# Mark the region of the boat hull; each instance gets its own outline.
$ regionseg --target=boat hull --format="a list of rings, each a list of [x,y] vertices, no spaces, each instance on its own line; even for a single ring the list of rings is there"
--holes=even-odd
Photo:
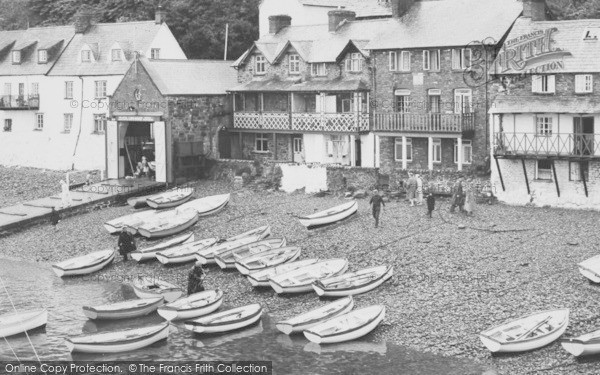
[[[136,306],[131,308],[126,308],[119,310],[102,309],[99,307],[90,307],[84,306],[83,309],[84,315],[88,318],[94,320],[98,319],[105,320],[110,320],[127,319],[145,316],[157,310],[164,302],[164,296],[147,298],[147,302],[140,306]]]
[[[218,292],[218,298],[210,303],[205,305],[192,308],[183,309],[179,309],[171,306],[163,306],[158,308],[158,314],[164,318],[168,321],[188,319],[196,318],[202,316],[207,315],[214,312],[222,305],[223,301],[223,296],[222,292]]]
[[[326,314],[312,319],[308,318],[300,321],[294,321],[294,318],[284,321],[276,323],[276,328],[285,334],[289,335],[289,334],[302,332],[335,317],[351,311],[354,306],[354,302],[353,298],[349,296],[350,297],[343,298],[348,301],[339,305],[339,308],[334,309]],[[328,304],[322,308],[313,310],[314,311],[320,310],[333,304]],[[311,312],[303,314],[308,317]],[[333,303],[339,302],[337,301]]]
[[[75,268],[66,268],[62,267],[58,264],[52,265],[52,269],[58,277],[65,277],[78,276],[90,274],[98,271],[104,268],[114,260],[116,253],[114,250],[110,255],[101,261]]]
[[[165,202],[159,202],[158,203],[156,195],[155,197],[148,198],[146,201],[147,205],[154,209],[164,209],[176,207],[183,204],[191,199],[193,192],[193,191],[187,195],[179,199]]]
[[[179,225],[174,226],[159,230],[150,230],[143,227],[139,227],[138,230],[139,234],[147,238],[161,238],[173,235],[181,232],[191,227],[196,224],[198,220],[198,216],[196,214],[194,217],[187,221]]]
[[[341,210],[330,215],[313,217],[309,216],[305,217],[298,217],[299,220],[302,225],[309,229],[315,227],[332,224],[345,219],[352,215],[358,211],[358,204],[355,200],[352,204],[345,204],[331,209],[328,211],[336,211],[337,208],[343,206],[348,206]]]
[[[2,322],[2,318],[6,319],[9,317],[13,317],[17,319],[13,324],[4,324],[0,323],[0,338],[21,334],[31,330],[45,326],[47,323],[48,314],[46,310],[39,310],[26,313],[28,316],[26,319],[17,320],[23,317],[23,313],[13,313],[0,316],[0,322]]]
[[[184,244],[195,241],[195,236],[192,232],[170,240],[169,240],[157,245],[151,247],[147,249],[144,249],[130,253],[131,258],[139,262],[147,261],[156,258],[156,253],[181,244]]]
[[[314,291],[312,284],[317,279],[310,279],[301,283],[289,284],[284,284],[279,282],[279,280],[271,278],[269,281],[270,284],[277,294],[283,294],[304,293]],[[343,265],[340,269],[336,270],[325,277],[330,277],[342,274],[347,270],[348,266],[348,262],[346,260]]]
[[[190,322],[186,322],[184,326],[188,330],[197,333],[220,333],[232,331],[240,329],[251,325],[257,322],[261,319],[262,313],[262,307],[257,312],[244,318],[229,322],[218,324],[200,324],[194,321]]]
[[[301,248],[299,246],[296,250],[292,255],[286,259],[284,259],[280,262],[275,264],[270,265],[267,267],[254,268],[250,269],[244,261],[245,259],[236,260],[235,266],[240,273],[245,276],[249,275],[252,272],[271,267],[275,267],[283,264],[290,263],[296,260],[300,256],[301,252]]]
[[[274,275],[271,274],[277,275],[310,265],[318,262],[319,260],[315,258],[311,259],[306,259],[299,261],[292,262],[284,264],[278,266],[256,271],[254,271],[247,275],[247,279],[253,287],[270,287],[269,279]]]
[[[385,309],[383,306],[380,312],[373,320],[369,320],[367,324],[355,328],[330,335],[320,335],[317,333],[320,325],[313,328],[313,330],[308,330],[304,331],[305,337],[310,341],[319,344],[332,344],[354,340],[366,335],[373,331],[381,322],[385,316]],[[331,320],[341,319],[342,315],[333,319]],[[346,314],[344,315],[352,314],[352,312]],[[326,321],[323,325],[328,323]]]
[[[381,276],[376,279],[369,282],[342,289],[328,288],[318,281],[312,284],[313,288],[318,295],[324,297],[341,297],[345,296],[356,295],[366,293],[378,287],[388,280],[393,276],[393,267],[389,267]]]
[[[105,353],[119,353],[141,349],[168,338],[169,330],[169,325],[167,324],[154,333],[138,339],[134,341],[119,343],[87,343],[80,340],[76,341],[68,339],[66,342],[67,346],[71,352],[92,353],[100,354]]]

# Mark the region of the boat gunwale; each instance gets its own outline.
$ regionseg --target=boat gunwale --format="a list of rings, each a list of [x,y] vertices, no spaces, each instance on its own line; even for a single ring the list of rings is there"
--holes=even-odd
[[[338,316],[331,319],[337,319],[342,317],[348,314],[352,314],[364,309],[367,309],[374,306],[380,306],[381,310],[376,316],[369,320],[364,324],[355,327],[351,329],[346,330],[335,333],[324,335],[322,335],[312,330],[312,328],[305,331],[315,335],[321,338],[335,337],[342,335],[347,334],[360,329],[368,325],[376,320],[383,314],[385,314],[386,309],[384,305],[371,305],[373,306],[368,306],[360,309],[354,310],[343,315]],[[326,322],[322,323],[325,324]]]
[[[570,312],[569,309],[560,309],[556,310],[549,310],[520,317],[504,323],[493,327],[487,330],[480,333],[480,336],[484,337],[501,345],[501,347],[503,346],[529,342],[543,338],[555,333],[560,330],[563,326],[568,325]],[[566,311],[565,318],[561,323],[561,324],[554,329],[540,336],[534,337],[527,339],[516,340],[511,342],[502,342],[490,336],[487,332],[493,331],[505,325],[516,322],[535,315],[542,315],[545,313],[559,312],[557,311]]]

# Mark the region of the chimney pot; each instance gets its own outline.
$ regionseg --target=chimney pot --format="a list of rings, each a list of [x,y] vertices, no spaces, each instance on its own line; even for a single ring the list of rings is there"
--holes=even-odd
[[[287,15],[272,15],[274,16],[269,16],[269,33],[272,34],[276,34],[283,28],[291,25],[291,17]]]
[[[546,5],[545,0],[523,0],[523,17],[528,17],[532,19],[532,21],[546,21]]]
[[[399,18],[401,17],[408,12],[413,4],[414,4],[415,0],[390,0],[391,4],[393,18]]]
[[[329,22],[329,32],[335,32],[341,23],[346,20],[351,21],[355,20],[356,16],[355,12],[348,10],[338,9],[336,10],[332,10],[328,12]]]
[[[155,23],[157,24],[161,24],[166,22],[166,11],[159,5],[155,13]]]

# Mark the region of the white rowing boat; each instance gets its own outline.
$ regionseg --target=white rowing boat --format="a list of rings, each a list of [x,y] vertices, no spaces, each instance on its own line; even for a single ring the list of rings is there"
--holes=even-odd
[[[165,250],[177,245],[182,244],[186,244],[195,241],[195,235],[190,232],[173,238],[169,240],[163,241],[153,246],[135,251],[130,253],[132,259],[136,260],[138,262],[147,261],[145,260],[155,259],[157,252]]]
[[[597,255],[582,262],[578,264],[579,270],[581,274],[590,280],[595,283],[600,283],[600,255]]]
[[[195,261],[197,252],[205,248],[215,245],[219,238],[208,238],[179,246],[156,253],[156,258],[163,264],[180,264],[188,262]]]
[[[560,309],[535,313],[492,328],[480,333],[480,338],[484,345],[492,352],[520,352],[532,350],[542,347],[551,343],[559,338],[567,328],[569,320],[569,309]]]
[[[353,340],[361,337],[373,331],[381,322],[385,316],[385,306],[381,305],[375,305],[351,311],[342,315],[340,315],[304,331],[305,337],[312,342],[319,344],[326,344],[343,342]]]
[[[106,222],[104,224],[105,229],[111,234],[115,234],[121,231],[124,227],[133,234],[137,234],[137,228],[144,223],[144,222],[153,218],[159,213],[154,210],[145,210],[147,211],[136,212],[136,213],[123,216]]]
[[[297,269],[317,263],[319,259],[314,258],[312,259],[305,259],[284,264],[275,267],[271,267],[256,271],[250,272],[247,276],[248,281],[250,282],[253,287],[270,287],[269,279],[274,277],[278,275],[282,275]]]
[[[176,209],[182,211],[189,209],[197,211],[199,217],[201,217],[215,214],[224,209],[229,202],[230,198],[230,194],[226,194],[222,195],[218,195],[201,198],[193,200],[189,202],[183,204]]]
[[[250,243],[234,248],[222,250],[214,254],[215,261],[221,269],[231,269],[235,268],[236,259],[240,259],[247,256],[260,253],[269,250],[285,246],[286,242],[286,238],[269,238],[259,241]]]
[[[268,281],[277,294],[290,293],[299,293],[312,291],[312,283],[319,279],[326,278],[341,274],[345,272],[348,266],[348,261],[345,259],[333,259],[329,260],[324,260],[314,264],[280,275],[273,277]]]
[[[209,314],[217,310],[221,305],[223,301],[223,292],[218,289],[216,290],[209,290],[193,294],[175,301],[164,306],[158,308],[158,314],[169,321],[175,320],[196,318],[197,317]]]
[[[221,251],[236,248],[240,246],[258,241],[260,239],[258,235],[254,235],[245,237],[232,241],[227,241],[199,250],[196,254],[196,258],[199,264],[203,264],[203,265],[215,263],[215,254]]]
[[[307,228],[331,224],[343,220],[357,212],[358,208],[358,204],[355,200],[326,210],[309,215],[298,217],[299,221]]]
[[[105,267],[115,259],[116,251],[112,249],[108,249],[81,256],[57,263],[52,266],[53,270],[58,277],[85,275],[95,272]]]
[[[136,209],[148,206],[146,200],[149,198],[155,196],[153,195],[147,195],[145,196],[131,197],[127,199],[127,201],[128,205]]]
[[[157,342],[168,338],[169,330],[169,323],[154,326],[118,331],[101,333],[83,336],[68,338],[66,340],[67,346],[71,352],[96,353],[120,353],[144,348]]]
[[[157,279],[150,277],[138,277],[132,284],[135,294],[140,298],[154,298],[159,296],[163,296],[165,301],[168,303],[172,302],[179,298],[183,293],[182,289],[175,285],[162,280]]]
[[[133,318],[147,315],[157,310],[157,308],[163,304],[164,300],[163,295],[158,297],[132,300],[105,305],[95,306],[84,306],[82,307],[84,314],[90,319],[104,319],[108,320]]]
[[[593,332],[576,337],[568,338],[563,338],[560,340],[562,347],[572,355],[577,357],[582,356],[595,355],[600,354],[600,330],[598,330]]]
[[[339,297],[360,294],[368,292],[376,288],[392,277],[393,273],[393,266],[379,266],[361,270],[354,272],[315,281],[312,285],[314,289],[319,296],[330,297]]]
[[[40,310],[22,311],[0,315],[0,338],[21,334],[34,329],[45,326],[47,323],[48,312],[44,309],[38,309]]]
[[[260,320],[262,313],[262,308],[260,304],[253,304],[213,314],[193,320],[186,321],[184,325],[185,328],[196,333],[218,333],[230,331],[242,328],[250,325]]]
[[[138,232],[143,236],[147,238],[159,238],[176,234],[185,230],[196,224],[198,220],[198,216],[197,212],[190,210],[179,211],[177,210],[171,210],[151,220],[147,221],[138,227]]]
[[[169,191],[146,198],[146,202],[151,208],[158,209],[163,209],[175,207],[180,205],[188,201],[192,197],[194,190],[193,188],[186,188],[180,189],[179,188]]]
[[[284,247],[272,249],[257,254],[253,254],[240,259],[236,259],[235,266],[242,275],[247,275],[253,272],[270,267],[274,267],[285,263],[292,262],[298,258],[301,252],[301,248],[296,246],[288,246]]]
[[[339,315],[344,314],[352,310],[354,306],[354,301],[351,296],[347,296],[321,307],[299,315],[284,321],[276,322],[276,328],[285,334],[301,332],[324,322]]]

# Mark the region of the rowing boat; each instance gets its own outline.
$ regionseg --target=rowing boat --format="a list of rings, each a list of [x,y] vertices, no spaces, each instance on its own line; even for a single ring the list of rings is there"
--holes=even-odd
[[[256,242],[260,240],[259,235],[250,235],[252,236],[245,237],[231,241],[227,241],[199,250],[196,254],[196,258],[199,264],[215,264],[215,254],[221,251],[236,248],[243,245],[250,243]]]
[[[243,275],[247,275],[253,272],[270,267],[274,267],[285,263],[292,262],[298,258],[301,252],[301,248],[296,246],[288,246],[286,247],[276,248],[261,252],[257,254],[253,254],[240,259],[236,259],[235,266]]]
[[[263,239],[270,236],[271,232],[271,228],[269,225],[265,225],[234,236],[230,237],[226,239],[226,242],[232,242],[243,238],[256,236],[261,237],[258,239]]]
[[[538,312],[492,328],[480,333],[480,338],[484,345],[492,352],[520,352],[532,350],[542,347],[551,343],[559,338],[567,328],[569,320],[569,309],[551,310],[550,311]]]
[[[393,266],[379,266],[361,270],[354,272],[315,281],[312,285],[314,289],[319,296],[330,297],[337,297],[360,294],[368,292],[379,286],[392,277],[393,273]]]
[[[231,269],[235,268],[236,259],[240,259],[244,257],[259,253],[276,248],[284,247],[286,243],[286,238],[269,238],[267,239],[242,245],[241,246],[229,249],[223,249],[215,253],[214,257],[217,264],[223,269]]]
[[[568,338],[563,338],[560,340],[562,347],[572,355],[577,357],[582,356],[595,355],[600,353],[600,330],[596,330],[596,331],[576,337]]]
[[[354,301],[351,296],[347,296],[321,307],[299,315],[284,321],[278,322],[276,324],[276,328],[285,334],[301,332],[324,322],[337,316],[351,311],[354,305]]]
[[[600,283],[600,255],[597,255],[582,262],[578,264],[579,270],[581,274],[590,280],[595,283]]]
[[[288,293],[298,293],[307,292],[313,290],[311,284],[318,279],[326,278],[341,274],[345,272],[348,266],[348,261],[345,259],[333,259],[329,260],[324,260],[317,263],[300,268],[285,274],[272,277],[269,282],[277,294]]]
[[[305,216],[298,217],[299,221],[307,228],[331,224],[343,220],[357,212],[358,208],[358,204],[355,200],[320,212]]]
[[[154,210],[147,210],[127,215],[105,222],[104,225],[105,229],[111,234],[119,233],[124,227],[133,234],[137,234],[137,228],[145,222],[145,221],[150,220],[155,217],[158,213]]]
[[[83,275],[89,274],[98,271],[106,266],[114,260],[116,253],[114,249],[109,249],[92,253],[57,263],[52,266],[53,270],[57,276],[61,277]]]
[[[274,277],[278,275],[282,275],[297,269],[317,263],[319,260],[315,258],[311,259],[305,259],[284,264],[275,267],[271,267],[251,272],[246,277],[253,287],[270,287],[269,279]]]
[[[253,304],[213,314],[193,320],[186,321],[184,325],[185,328],[196,333],[218,333],[230,331],[242,328],[250,325],[260,320],[262,313],[262,308],[260,304]]]
[[[169,321],[175,320],[196,318],[197,317],[209,314],[217,310],[221,305],[223,301],[223,293],[220,289],[204,291],[190,295],[188,297],[177,300],[164,306],[158,308],[158,314]]]
[[[157,342],[168,338],[169,330],[169,323],[141,328],[101,333],[83,336],[68,338],[66,340],[67,346],[71,352],[96,353],[119,353],[144,348]]]
[[[157,308],[163,304],[164,300],[163,295],[158,297],[132,300],[112,304],[89,307],[91,306],[83,306],[84,315],[90,319],[104,319],[108,320],[133,318],[147,315],[157,310]]]
[[[128,205],[136,209],[148,206],[146,200],[149,198],[155,196],[153,195],[147,195],[145,196],[131,197],[127,199],[127,201]]]
[[[22,311],[0,315],[0,337],[7,337],[24,333],[26,332],[46,325],[48,313],[45,309],[38,309],[40,310]]]
[[[168,303],[172,302],[179,298],[183,293],[180,287],[162,280],[149,277],[138,277],[132,284],[135,294],[140,298],[152,298],[160,296],[163,296],[165,301]]]
[[[196,211],[192,210],[187,210],[181,211],[175,210],[171,210],[159,216],[150,221],[147,221],[138,227],[138,232],[143,236],[147,238],[159,238],[176,234],[185,230],[196,224],[198,220],[198,215]]]
[[[175,207],[180,205],[188,201],[192,197],[194,190],[193,188],[189,188],[179,189],[180,188],[169,191],[146,198],[146,202],[151,208],[158,209],[163,209]]]
[[[373,331],[381,322],[385,316],[385,306],[381,305],[375,305],[351,311],[342,315],[340,315],[304,331],[305,337],[312,342],[319,344],[326,344],[343,342],[353,340],[361,337]]]
[[[183,211],[188,209],[192,209],[197,211],[199,217],[201,217],[215,214],[225,208],[228,203],[230,199],[230,194],[223,194],[196,199],[183,204],[176,209],[179,211]]]
[[[193,261],[196,259],[196,253],[200,250],[212,246],[218,242],[218,238],[210,238],[196,241],[162,251],[156,253],[156,258],[163,264],[180,264]]]
[[[169,240],[163,241],[153,246],[135,251],[130,253],[132,259],[136,260],[138,262],[155,259],[157,252],[162,251],[177,245],[182,244],[186,244],[195,241],[195,235],[190,232],[177,237],[173,238]]]

